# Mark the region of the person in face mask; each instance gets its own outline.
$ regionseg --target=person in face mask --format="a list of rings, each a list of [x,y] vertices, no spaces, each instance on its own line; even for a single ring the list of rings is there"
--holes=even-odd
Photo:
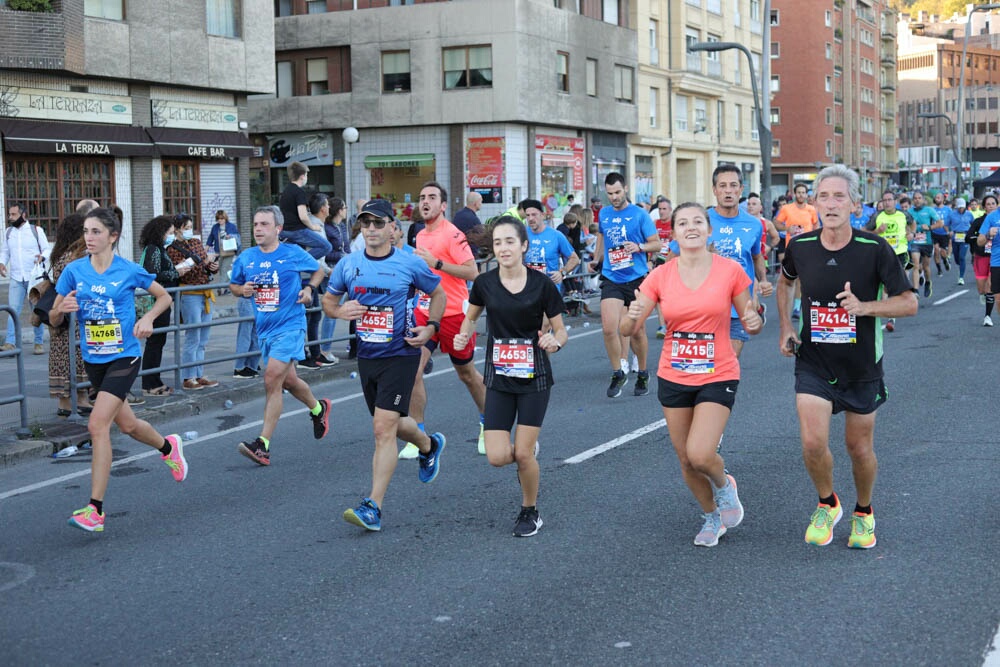
[[[175,215],[175,227],[181,236],[167,247],[167,253],[175,266],[182,267],[180,281],[181,286],[205,286],[201,289],[181,291],[179,300],[183,323],[188,324],[206,324],[201,328],[186,329],[182,351],[182,363],[186,366],[181,371],[184,389],[193,391],[218,386],[218,381],[206,378],[202,364],[211,330],[208,325],[212,319],[212,305],[215,299],[214,291],[207,287],[213,281],[213,277],[219,270],[218,257],[216,253],[209,254],[194,228],[194,220],[186,214]]]
[[[166,288],[177,287],[180,283],[180,271],[186,272],[190,269],[186,266],[180,268],[176,267],[165,249],[175,241],[174,216],[161,215],[154,218],[144,226],[140,234],[139,242],[142,249],[139,263],[148,271],[154,275],[156,282]],[[142,358],[142,371],[161,367],[163,349],[168,335],[164,332],[151,334],[146,340]],[[143,394],[147,396],[165,396],[171,394],[173,390],[162,381],[159,371],[146,375],[142,375]],[[154,329],[169,326],[171,319],[171,309],[169,308],[154,319]]]

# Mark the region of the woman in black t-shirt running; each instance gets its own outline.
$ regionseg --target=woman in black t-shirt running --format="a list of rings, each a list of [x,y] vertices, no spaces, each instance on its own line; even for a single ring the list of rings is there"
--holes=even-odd
[[[469,295],[469,306],[460,332],[453,341],[458,351],[467,345],[479,317],[485,309],[489,310],[487,351],[484,378],[487,389],[484,428],[486,455],[492,465],[499,467],[516,462],[522,491],[522,507],[514,528],[514,535],[521,537],[534,535],[542,525],[536,506],[539,481],[539,467],[536,459],[537,439],[547,406],[553,380],[548,355],[561,349],[569,337],[562,322],[563,301],[552,280],[544,273],[528,269],[523,263],[528,244],[524,223],[505,215],[493,225],[493,250],[500,267],[480,275],[475,281]],[[549,321],[552,330],[542,331],[544,317]],[[517,429],[513,444],[510,436],[516,419]]]

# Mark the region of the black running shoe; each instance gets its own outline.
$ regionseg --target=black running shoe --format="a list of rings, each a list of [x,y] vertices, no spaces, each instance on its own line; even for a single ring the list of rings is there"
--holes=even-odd
[[[539,516],[537,509],[522,507],[521,511],[515,523],[513,535],[517,537],[528,537],[537,534],[543,523]]]
[[[310,414],[313,424],[314,438],[318,440],[327,435],[329,428],[329,423],[332,406],[332,402],[328,399],[319,399],[318,401],[322,411],[317,415]]]
[[[925,298],[929,298],[933,295],[932,281],[926,280],[923,287],[923,293]]]
[[[321,364],[313,358],[307,358],[297,362],[296,367],[299,369],[310,370],[314,370],[320,368]]]
[[[611,383],[607,391],[607,396],[610,398],[615,398],[620,396],[623,388],[628,382],[628,376],[623,371],[619,370],[612,374]]]
[[[241,442],[238,447],[239,452],[259,465],[264,466],[269,466],[270,462],[268,446],[258,437],[251,442]]]
[[[649,375],[648,371],[638,371],[634,389],[634,396],[643,396],[649,394]]]
[[[244,367],[244,368],[234,371],[233,376],[234,378],[243,379],[250,379],[255,378],[259,376],[258,372],[248,367]]]

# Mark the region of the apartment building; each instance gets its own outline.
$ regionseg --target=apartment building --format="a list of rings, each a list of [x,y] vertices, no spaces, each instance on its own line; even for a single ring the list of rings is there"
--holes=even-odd
[[[738,42],[750,49],[755,72],[760,76],[762,45],[762,4],[760,0],[644,0],[639,3],[638,31],[639,41],[638,91],[640,128],[630,138],[633,180],[632,191],[639,202],[663,193],[676,203],[683,201],[712,202],[711,173],[720,162],[740,165],[747,191],[760,190],[760,158],[756,114],[747,57],[737,49],[719,53],[687,53],[686,46],[694,42]]]
[[[382,197],[393,201],[399,214],[407,220],[424,181],[435,178],[449,189],[449,211],[462,207],[467,192],[480,191],[486,203],[481,215],[492,215],[530,194],[559,205],[569,193],[584,204],[591,194],[603,195],[603,178],[609,171],[630,171],[627,161],[628,136],[637,130],[636,0],[468,0],[408,2],[401,0],[279,0],[274,5],[276,87],[266,95],[253,96],[249,106],[249,124],[261,157],[253,173],[276,197],[286,182],[285,166],[296,159],[310,165],[310,186],[349,199]]]
[[[956,170],[962,165],[962,181],[968,191],[971,180],[986,177],[1000,166],[1000,11],[973,13],[967,47],[964,38],[968,17],[959,15],[944,19],[924,13],[900,16],[899,25],[899,79],[898,104],[900,159],[900,183],[912,187],[954,189],[958,181]],[[964,134],[960,156],[956,133],[960,87],[965,109],[963,113]],[[961,61],[963,45],[967,50],[963,86]],[[945,117],[926,118],[927,114],[941,114]]]
[[[774,136],[774,182],[790,189],[796,181],[812,182],[822,165],[842,163],[861,173],[865,199],[871,199],[897,177],[896,122],[896,15],[887,2],[876,0],[772,0],[769,19],[771,27],[771,123]]]
[[[249,164],[252,148],[245,133],[246,94],[274,89],[272,3],[261,0],[214,0],[184,2],[153,0],[52,0],[52,12],[15,11],[0,5],[0,152],[0,201],[25,203],[30,217],[52,238],[57,224],[84,197],[121,207],[127,220],[119,249],[130,258],[140,229],[153,215],[188,212],[206,235],[218,209],[226,210],[232,220],[248,221],[250,203]]]

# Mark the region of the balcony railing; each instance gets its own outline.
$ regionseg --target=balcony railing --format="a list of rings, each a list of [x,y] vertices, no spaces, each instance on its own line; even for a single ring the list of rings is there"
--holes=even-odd
[[[686,69],[693,72],[702,73],[702,57],[700,53],[687,53],[686,58]]]

